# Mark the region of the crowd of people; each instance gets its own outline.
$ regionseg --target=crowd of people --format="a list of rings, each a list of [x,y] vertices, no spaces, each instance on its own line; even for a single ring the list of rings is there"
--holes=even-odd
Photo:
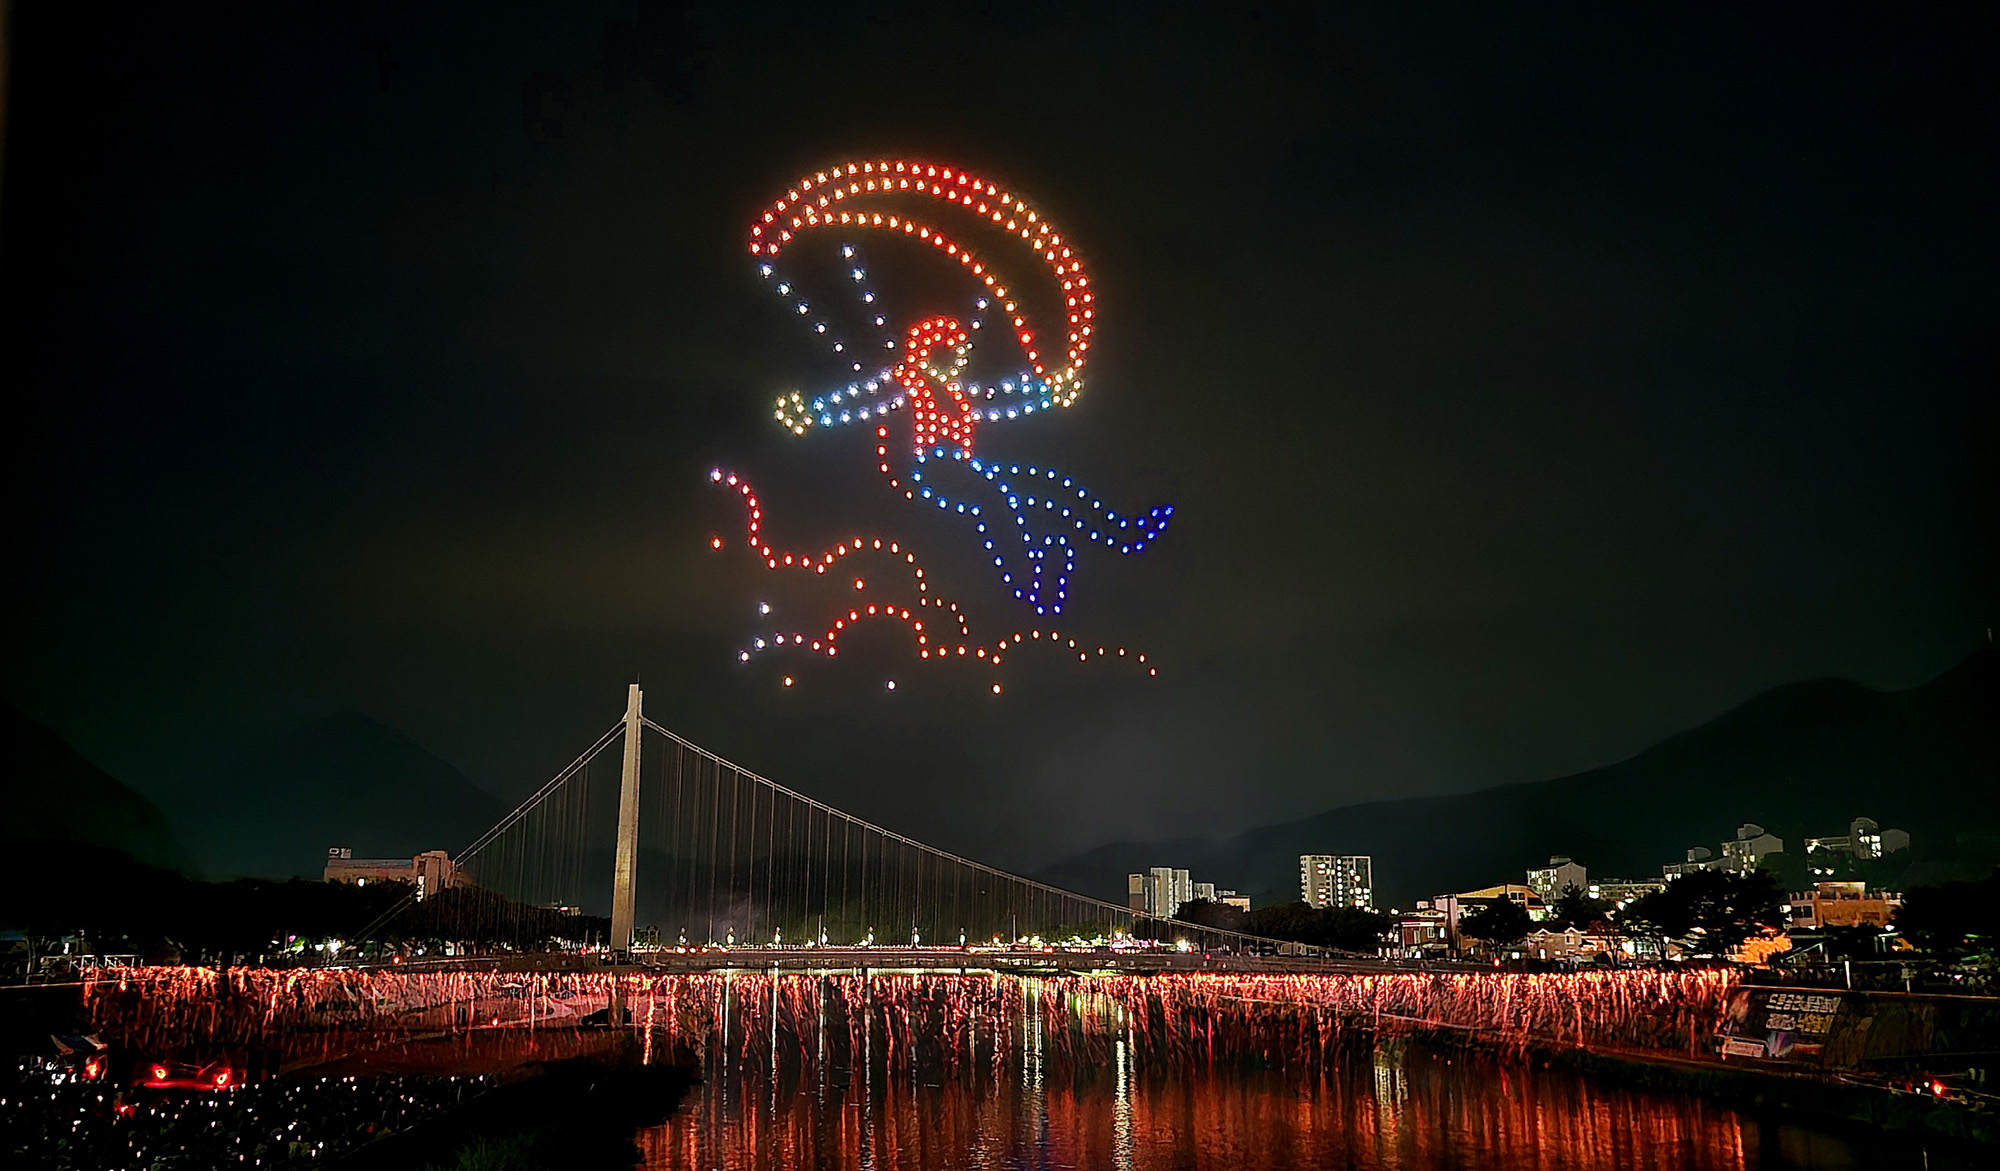
[[[262,1082],[236,1081],[217,1089],[155,1088],[131,1085],[101,1064],[92,1070],[85,1061],[29,1056],[4,1067],[9,1085],[0,1094],[0,1163],[27,1171],[83,1168],[146,1171],[206,1170],[218,1167],[279,1168],[321,1166],[367,1142],[444,1113],[488,1087],[491,1078],[423,1076],[355,1078],[314,1077]]]

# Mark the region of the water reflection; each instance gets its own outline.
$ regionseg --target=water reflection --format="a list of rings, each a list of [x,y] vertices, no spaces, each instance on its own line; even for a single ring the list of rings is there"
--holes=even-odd
[[[1621,1087],[1512,1059],[1435,1049],[1410,1041],[1340,1047],[1311,1067],[1236,1059],[1176,1067],[1140,1060],[1130,1019],[1099,1061],[1075,1061],[1047,1049],[1049,1035],[1072,1026],[1068,1007],[1032,984],[1021,998],[1019,1020],[985,1024],[1010,1029],[1009,1044],[972,1042],[973,1058],[948,1069],[930,1062],[894,1062],[881,1051],[890,1038],[879,1029],[862,1029],[851,1061],[834,1052],[821,1062],[796,1049],[744,1061],[740,1046],[715,1047],[704,1060],[704,1078],[671,1121],[637,1136],[649,1170],[1076,1168],[1083,1171],[1334,1167],[1418,1171],[1463,1167],[1551,1170],[1922,1167],[1924,1155],[1911,1141],[1880,1144],[1764,1122],[1699,1098]]]
[[[308,1067],[303,1073],[318,1077],[509,1075],[523,1068],[577,1060],[614,1064],[634,1056],[644,1061],[650,1046],[643,1040],[615,1031],[534,1030],[493,1029],[390,1044]],[[635,1046],[646,1046],[637,1054],[631,1054]]]
[[[566,1058],[624,1061],[623,1045],[651,1063],[698,1063],[705,1079],[670,1122],[639,1135],[650,1168],[1174,1168],[1341,1167],[1430,1171],[1446,1168],[1888,1168],[1926,1166],[1923,1149],[1911,1140],[1877,1141],[1767,1123],[1695,1098],[1623,1088],[1514,1060],[1427,1049],[1410,1038],[1437,1029],[1541,1044],[1627,1047],[1665,1054],[1699,1052],[1718,1020],[1729,980],[1715,973],[1289,975],[1019,976],[900,973],[592,973],[208,972],[175,969],[134,972],[88,987],[84,998],[95,1028],[143,1052],[270,1050],[291,1069],[336,1058],[357,1073],[499,1071]]]

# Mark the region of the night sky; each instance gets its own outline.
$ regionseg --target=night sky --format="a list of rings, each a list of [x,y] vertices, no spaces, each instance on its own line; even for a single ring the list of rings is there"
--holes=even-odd
[[[772,778],[946,847],[1021,867],[1107,840],[1231,830],[1357,801],[1536,779],[1613,761],[1778,683],[1829,674],[1903,688],[1943,671],[1986,640],[1995,602],[1994,9],[1837,6],[1641,16],[1598,8],[1381,17],[1331,5],[1300,15],[1133,3],[1078,21],[1069,5],[666,9],[583,5],[73,5],[27,2],[14,8],[0,237],[13,496],[4,696],[142,790],[165,791],[305,720],[352,708],[398,728],[507,798],[525,793],[613,722],[636,672],[656,720]],[[995,698],[990,671],[921,665],[886,635],[836,662],[736,663],[767,587],[742,550],[707,548],[738,516],[705,476],[719,462],[757,474],[779,535],[802,547],[869,525],[897,525],[994,631],[1013,624],[962,528],[888,502],[864,431],[782,432],[768,405],[801,381],[802,338],[743,250],[747,222],[796,175],[852,158],[908,155],[992,173],[1045,207],[1089,258],[1103,307],[1085,395],[1071,411],[982,433],[1001,451],[1062,466],[1123,511],[1171,501],[1174,527],[1142,557],[1086,550],[1064,626],[1153,654],[1162,677],[1023,658]]]

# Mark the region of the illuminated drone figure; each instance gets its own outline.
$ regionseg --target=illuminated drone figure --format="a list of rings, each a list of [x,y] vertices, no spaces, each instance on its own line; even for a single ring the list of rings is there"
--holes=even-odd
[[[974,447],[979,426],[1070,406],[1076,399],[1096,320],[1095,296],[1077,253],[1049,220],[1017,195],[960,169],[905,161],[863,161],[802,178],[751,225],[749,247],[763,275],[848,367],[853,381],[811,397],[796,392],[778,399],[775,418],[794,433],[853,423],[874,425],[877,469],[906,499],[928,503],[971,524],[1012,593],[1040,616],[1062,613],[1079,544],[1086,539],[1130,555],[1142,551],[1165,530],[1173,508],[1160,506],[1140,516],[1121,516],[1054,468],[983,460]],[[929,312],[911,323],[888,321],[855,243],[872,232],[927,246],[974,283],[967,318]],[[828,234],[878,337],[874,343],[853,343],[778,270],[781,258]],[[1005,243],[1004,258],[1047,273],[1059,324],[1060,345],[1050,346],[1032,317],[1043,300],[1011,288],[991,260],[922,215],[910,214],[936,202]],[[989,311],[1001,313],[1021,354],[1019,366],[983,383],[966,377],[974,343]],[[760,507],[748,484],[731,474],[749,509],[752,542],[773,570],[782,557],[761,540]],[[783,563],[824,573],[851,548],[845,541],[827,553],[782,555]],[[931,473],[962,466],[985,503],[948,491]],[[890,605],[883,615],[911,622],[926,657],[949,654],[908,610]],[[907,443],[892,437],[888,414],[907,407],[911,421]],[[999,651],[1031,639],[1019,634],[972,653],[999,662]],[[811,646],[832,655],[841,622]],[[948,606],[963,636],[966,624],[955,605],[921,597],[917,604]],[[929,591],[913,555],[903,554],[921,594]],[[1072,639],[1066,649],[1090,657]],[[869,353],[891,360],[871,366]]]
[[[751,226],[750,251],[760,259],[760,269],[849,363],[858,380],[809,400],[796,393],[779,399],[775,418],[801,436],[810,428],[881,419],[892,409],[911,408],[911,444],[899,451],[885,422],[876,423],[878,468],[905,496],[969,518],[1013,593],[1041,614],[1061,614],[1075,562],[1075,541],[1087,538],[1129,555],[1141,551],[1165,529],[1173,508],[1164,505],[1137,517],[1121,517],[1056,470],[984,462],[974,452],[977,426],[1071,405],[1083,389],[1081,377],[1095,326],[1095,298],[1080,259],[1051,222],[1020,197],[963,171],[923,163],[858,162],[802,179]],[[776,261],[795,241],[832,229],[856,238],[863,232],[888,232],[931,245],[978,282],[977,311],[1000,307],[1012,327],[1025,361],[1019,372],[989,385],[961,380],[979,318],[964,326],[950,316],[928,316],[907,326],[901,338],[884,338],[885,348],[901,350],[901,361],[871,374],[848,354],[848,343],[830,335],[828,323],[778,275]],[[931,223],[896,212],[914,196],[940,201],[1021,241],[1021,250],[1054,279],[1066,317],[1060,361],[1048,354],[1027,309],[988,260]],[[981,505],[949,498],[925,480],[923,464],[944,458],[963,461],[997,493],[1013,517],[1012,532],[991,530]],[[840,247],[865,306],[876,304],[853,242]],[[1060,555],[1061,568],[1049,571],[1050,554]],[[872,319],[877,327],[890,327],[878,310]]]

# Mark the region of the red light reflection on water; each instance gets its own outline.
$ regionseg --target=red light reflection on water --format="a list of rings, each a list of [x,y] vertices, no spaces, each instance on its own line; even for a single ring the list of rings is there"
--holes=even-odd
[[[933,1083],[907,1077],[859,1075],[847,1086],[753,1070],[715,1070],[672,1121],[638,1136],[648,1171],[762,1171],[781,1168],[890,1169],[1053,1167],[1114,1171],[1331,1167],[1420,1171],[1456,1167],[1511,1169],[1755,1169],[1756,1123],[1708,1101],[1598,1085],[1568,1072],[1507,1066],[1494,1056],[1445,1056],[1418,1046],[1374,1053],[1356,1049],[1311,1078],[1273,1069],[1144,1070],[1121,1053],[1110,1067],[1055,1076],[1028,1060],[1002,1078],[961,1075]]]
[[[481,1037],[455,1060],[479,1068],[560,1040],[631,1035],[582,1027],[615,1004],[645,1027],[645,1050],[699,1059],[707,1078],[671,1122],[640,1134],[650,1168],[910,1167],[1249,1168],[1323,1166],[1435,1171],[1441,1168],[1741,1168],[1814,1165],[1786,1154],[1783,1133],[1701,1100],[1607,1086],[1515,1057],[1440,1055],[1398,1035],[1472,1034],[1505,1047],[1577,1045],[1685,1053],[1707,1042],[1720,1021],[1731,978],[1703,971],[1515,975],[1502,973],[1301,975],[1013,976],[891,973],[616,975],[600,972],[231,971],[127,970],[84,991],[94,1027],[137,1046],[209,1042],[265,1045],[291,1059],[343,1057],[365,1068],[393,1066],[416,1037]],[[1794,1131],[1833,1151],[1819,1166],[1856,1165],[1836,1140]]]

